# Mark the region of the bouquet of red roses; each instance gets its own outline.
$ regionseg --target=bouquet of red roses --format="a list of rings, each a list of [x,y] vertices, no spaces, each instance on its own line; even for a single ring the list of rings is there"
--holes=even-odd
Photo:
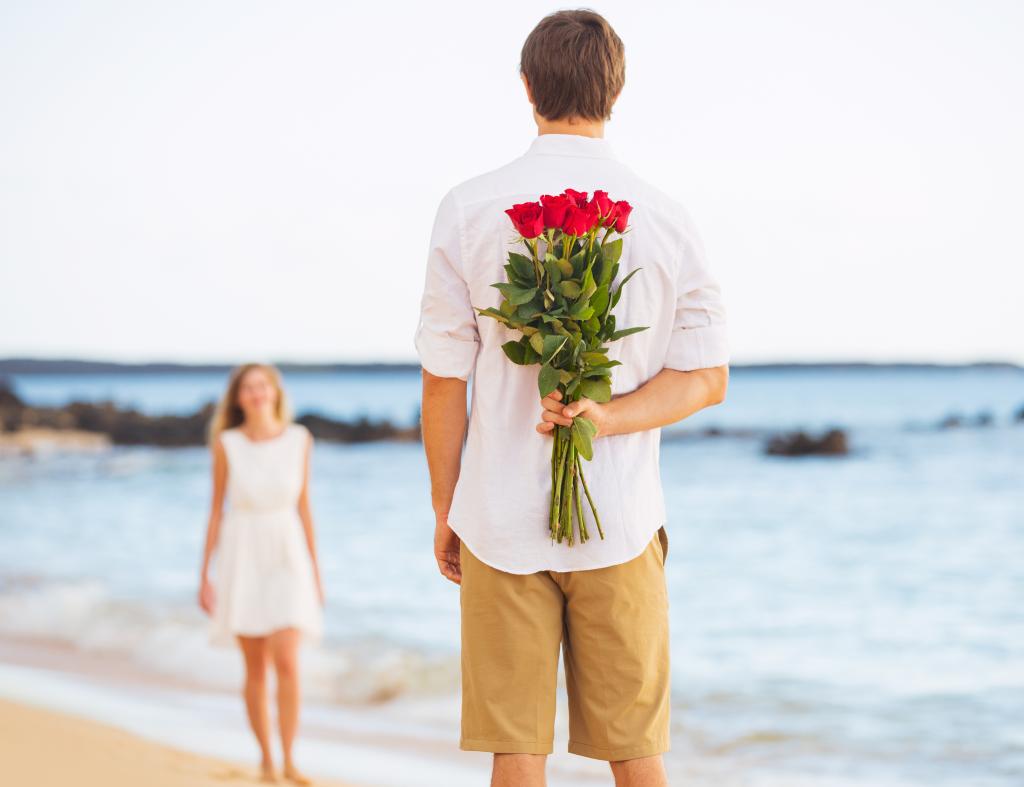
[[[538,202],[521,203],[506,210],[528,254],[510,251],[506,265],[507,281],[493,284],[503,295],[499,308],[476,309],[479,314],[493,318],[522,336],[501,346],[510,361],[520,365],[540,364],[538,382],[541,398],[559,389],[566,404],[584,397],[603,403],[611,399],[611,371],[620,362],[609,360],[606,345],[647,327],[617,328],[612,312],[634,270],[616,285],[623,239],[632,207],[628,202],[611,200],[606,192],[597,190],[589,201],[587,193],[566,189],[560,196],[543,195]],[[574,543],[573,512],[578,522],[580,542],[588,540],[580,491],[586,496],[601,538],[605,536],[584,475],[581,459],[592,460],[596,426],[587,418],[576,416],[571,427],[555,426],[551,465],[550,535],[554,541]]]

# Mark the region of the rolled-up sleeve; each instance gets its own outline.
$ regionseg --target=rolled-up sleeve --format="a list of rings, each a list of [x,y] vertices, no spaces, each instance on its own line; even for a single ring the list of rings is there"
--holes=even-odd
[[[728,365],[730,356],[726,314],[720,285],[709,269],[701,241],[689,218],[684,217],[685,230],[678,259],[679,266],[676,281],[676,307],[673,327],[664,364],[666,368],[684,371]]]
[[[422,367],[435,376],[468,379],[474,368],[479,345],[476,316],[470,300],[470,293],[462,271],[459,208],[454,196],[450,191],[439,205],[431,237],[419,322],[415,335],[415,345]]]

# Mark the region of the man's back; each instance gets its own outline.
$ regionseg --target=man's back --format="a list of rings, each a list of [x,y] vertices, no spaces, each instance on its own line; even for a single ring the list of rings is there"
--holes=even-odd
[[[425,370],[440,377],[473,377],[472,407],[466,451],[447,522],[482,561],[510,573],[591,569],[624,562],[640,554],[666,518],[658,468],[659,429],[601,438],[585,471],[601,517],[605,536],[571,547],[552,543],[548,533],[551,455],[551,441],[533,429],[538,407],[537,367],[511,364],[500,347],[518,335],[494,320],[477,318],[474,308],[498,307],[501,293],[490,285],[503,280],[508,251],[518,238],[504,211],[510,206],[569,188],[590,192],[600,189],[633,205],[629,232],[624,238],[619,280],[640,267],[615,310],[618,327],[649,326],[647,330],[608,344],[610,358],[621,362],[612,375],[613,396],[636,390],[664,368],[686,370],[724,365],[729,357],[719,288],[707,270],[698,239],[683,209],[616,159],[605,139],[566,134],[538,135],[526,155],[499,169],[456,186],[441,202],[433,234],[417,345]],[[586,512],[589,531],[597,532]]]

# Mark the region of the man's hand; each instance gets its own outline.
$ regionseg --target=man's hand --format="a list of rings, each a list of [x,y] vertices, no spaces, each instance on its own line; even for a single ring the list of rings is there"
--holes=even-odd
[[[598,403],[585,398],[567,405],[562,404],[562,394],[557,390],[542,399],[542,421],[535,428],[540,434],[552,435],[556,425],[571,426],[573,417],[584,416],[595,424],[598,436],[627,434],[666,426],[677,422],[704,408],[723,402],[728,385],[729,370],[727,365],[685,371],[665,368],[635,391],[613,397],[608,403]]]
[[[448,525],[446,515],[437,515],[434,542],[434,552],[438,567],[442,575],[454,583],[460,585],[462,580],[460,553],[460,539],[453,529]]]
[[[608,410],[606,406],[589,399],[583,398],[568,405],[562,405],[562,393],[557,389],[541,399],[542,411],[541,422],[537,424],[536,429],[541,434],[553,435],[556,425],[571,426],[574,417],[582,416],[592,421],[597,428],[596,437],[608,434],[610,430]]]

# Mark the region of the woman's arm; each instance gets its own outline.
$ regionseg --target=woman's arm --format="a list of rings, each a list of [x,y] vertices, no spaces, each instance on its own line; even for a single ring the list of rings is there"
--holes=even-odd
[[[311,459],[313,444],[313,438],[311,433],[308,440],[305,462],[303,485],[298,504],[298,509],[311,559],[315,578],[321,603],[325,602],[324,597],[317,555],[315,532],[309,494]]]
[[[201,608],[209,614],[213,612],[214,599],[212,586],[209,581],[209,566],[218,542],[223,512],[223,508],[228,472],[227,458],[219,437],[211,446],[213,486],[211,505],[200,575],[200,586],[199,601]]]

